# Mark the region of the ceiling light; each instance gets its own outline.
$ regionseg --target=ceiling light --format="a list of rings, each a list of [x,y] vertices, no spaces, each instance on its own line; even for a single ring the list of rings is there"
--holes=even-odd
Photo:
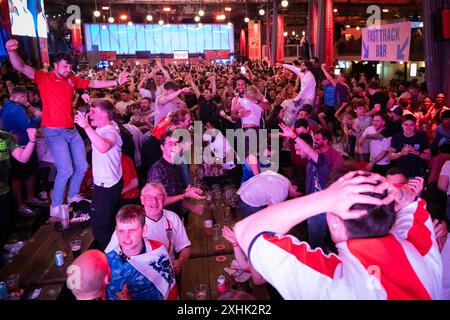
[[[147,15],[146,20],[147,18],[147,22],[148,20],[149,22],[153,20],[153,19],[152,15],[148,14],[150,15]]]
[[[113,17],[109,17],[108,20],[109,23],[114,23],[115,19]]]
[[[171,10],[171,8],[169,7],[164,7],[163,10],[165,12],[170,12]]]
[[[245,17],[244,20],[247,24],[249,22],[249,18],[247,17]]]
[[[94,17],[100,17],[101,14],[100,11],[96,10],[93,12]]]
[[[349,25],[344,26],[348,29],[352,27]]]
[[[163,25],[164,23],[164,21],[163,20],[159,20],[158,24],[159,22],[159,25]]]
[[[75,23],[79,25],[80,23],[81,25],[81,19],[75,19]]]
[[[259,11],[259,15],[263,16],[265,14],[265,10],[264,9],[260,9]]]
[[[223,9],[227,12],[231,12],[232,10],[232,8],[230,7],[226,7]]]
[[[199,16],[195,16],[194,18],[195,22],[199,22],[200,21],[200,17]]]
[[[233,23],[229,22],[226,24],[230,27],[233,25],[231,24]]]
[[[109,7],[108,6],[104,6],[100,9],[105,10],[109,10]]]
[[[293,37],[296,33],[295,31],[292,31],[292,32]]]
[[[382,9],[383,14],[384,13],[388,13],[389,11],[389,9]]]
[[[204,16],[205,13],[204,10],[200,9],[198,12],[198,14],[200,17]]]
[[[120,15],[120,19],[123,20],[127,20],[128,16],[124,14],[122,15]]]
[[[358,26],[357,25],[356,30],[360,30],[360,27]]]
[[[198,28],[202,28],[203,26],[204,25],[200,22],[199,24],[198,22]]]
[[[281,6],[285,8],[287,7],[289,3],[288,2],[287,0],[283,0],[282,2],[281,0]]]
[[[286,37],[288,36],[288,32],[286,31],[282,33],[284,34],[283,35]]]

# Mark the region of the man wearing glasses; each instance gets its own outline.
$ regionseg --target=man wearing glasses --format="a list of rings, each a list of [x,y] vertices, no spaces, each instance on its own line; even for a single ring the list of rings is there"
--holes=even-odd
[[[179,164],[175,164],[175,160],[180,153],[181,148],[178,137],[173,136],[173,131],[167,131],[161,138],[160,142],[161,144],[162,156],[158,161],[153,164],[148,173],[147,182],[160,182],[164,187],[168,195],[164,204],[167,209],[176,213],[181,217],[183,216],[182,201],[186,198],[199,199],[203,199],[202,190],[198,188],[184,185],[183,181],[182,166]]]

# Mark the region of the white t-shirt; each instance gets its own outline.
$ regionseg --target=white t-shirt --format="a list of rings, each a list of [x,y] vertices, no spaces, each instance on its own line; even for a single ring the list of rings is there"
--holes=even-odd
[[[123,115],[126,113],[127,109],[128,106],[136,102],[132,100],[131,100],[127,102],[121,101],[117,102],[115,106],[115,107],[120,114]]]
[[[159,96],[156,101],[155,108],[155,125],[159,123],[161,119],[166,117],[169,113],[178,110],[177,99],[172,100],[163,105],[159,103]]]
[[[209,149],[213,153],[216,158],[222,159],[227,162],[224,163],[224,169],[233,168],[235,167],[234,162],[234,158],[227,161],[226,157],[228,153],[232,150],[231,146],[229,142],[223,134],[217,129],[213,129],[206,131],[203,135],[203,141],[207,141]],[[214,136],[214,141],[212,141]]]
[[[147,232],[143,236],[148,239],[161,242],[169,252],[169,254],[173,254],[169,251],[171,247],[168,235],[168,230],[172,229],[172,237],[171,241],[173,245],[173,249],[178,252],[187,247],[191,246],[191,243],[187,235],[187,233],[183,223],[177,214],[164,208],[162,216],[158,221],[154,221],[147,217],[146,216],[145,222],[147,226]],[[119,242],[115,231],[110,242],[104,252],[108,252],[116,248]]]
[[[109,140],[113,142],[112,148],[105,153],[102,153],[92,145],[92,166],[94,185],[100,186],[108,188],[113,186],[119,182],[122,177],[121,152],[122,140],[120,136],[118,128],[112,124],[96,129],[95,132],[101,137]]]
[[[316,94],[316,82],[314,76],[311,71],[306,71],[308,72],[302,73],[300,68],[287,64],[283,64],[283,67],[291,71],[297,75],[300,79],[301,83],[301,87],[300,91],[295,99],[296,100],[309,100],[314,101]]]
[[[448,161],[446,161],[441,170],[440,175],[441,176],[447,176],[449,179],[450,182],[450,161],[449,159]],[[447,187],[447,195],[450,195],[450,183],[449,183]]]
[[[252,125],[259,126],[260,124],[262,109],[259,105],[247,99],[241,99],[240,103],[242,107],[251,111],[251,114],[247,117],[242,117],[241,120],[243,126],[250,124]]]
[[[379,154],[383,151],[389,151],[391,143],[391,137],[386,138],[384,137],[381,139],[375,139],[369,140],[370,158],[372,161]],[[370,126],[365,129],[365,130],[362,135],[364,138],[368,135],[376,134],[377,132],[374,127],[375,126]],[[381,160],[376,163],[379,165],[386,165],[390,163],[390,161],[388,157],[388,155],[384,156]]]
[[[283,202],[288,196],[290,181],[282,175],[270,170],[264,172],[254,176],[242,184],[237,193],[243,202],[253,207],[260,207]]]

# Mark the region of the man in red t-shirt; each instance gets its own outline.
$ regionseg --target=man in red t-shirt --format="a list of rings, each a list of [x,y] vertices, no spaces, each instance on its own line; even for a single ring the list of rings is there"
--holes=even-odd
[[[87,164],[84,143],[74,125],[74,119],[72,103],[74,93],[76,89],[97,88],[111,87],[122,84],[128,81],[128,75],[124,73],[120,74],[117,80],[105,81],[82,79],[73,75],[72,70],[73,59],[68,53],[57,53],[54,58],[54,71],[48,72],[37,70],[25,64],[17,52],[19,45],[18,40],[10,39],[5,45],[12,65],[15,69],[21,72],[37,84],[43,104],[42,117],[42,123],[46,142],[55,160],[57,168],[57,175],[55,180],[50,213],[53,218],[59,218],[59,208],[64,202],[64,190],[70,177],[70,184],[67,197],[68,204],[84,199],[78,194],[80,186],[87,168]]]

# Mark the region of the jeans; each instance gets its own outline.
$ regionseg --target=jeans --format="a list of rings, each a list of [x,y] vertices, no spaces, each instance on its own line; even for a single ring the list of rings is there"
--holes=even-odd
[[[327,228],[326,213],[322,213],[312,217],[307,220],[308,230],[308,242],[312,249],[318,247],[325,248],[325,241],[327,233]]]
[[[76,129],[56,128],[44,128],[44,134],[46,143],[55,161],[57,170],[57,174],[55,179],[52,200],[52,206],[55,207],[63,204],[64,200],[64,194],[67,183],[70,177],[70,184],[68,192],[68,197],[72,197],[78,194],[83,179],[88,166],[87,164],[85,147],[84,143]]]
[[[238,205],[239,208],[241,212],[243,218],[247,217],[265,208],[263,207],[265,206],[258,207],[254,207],[247,204],[239,198]]]

